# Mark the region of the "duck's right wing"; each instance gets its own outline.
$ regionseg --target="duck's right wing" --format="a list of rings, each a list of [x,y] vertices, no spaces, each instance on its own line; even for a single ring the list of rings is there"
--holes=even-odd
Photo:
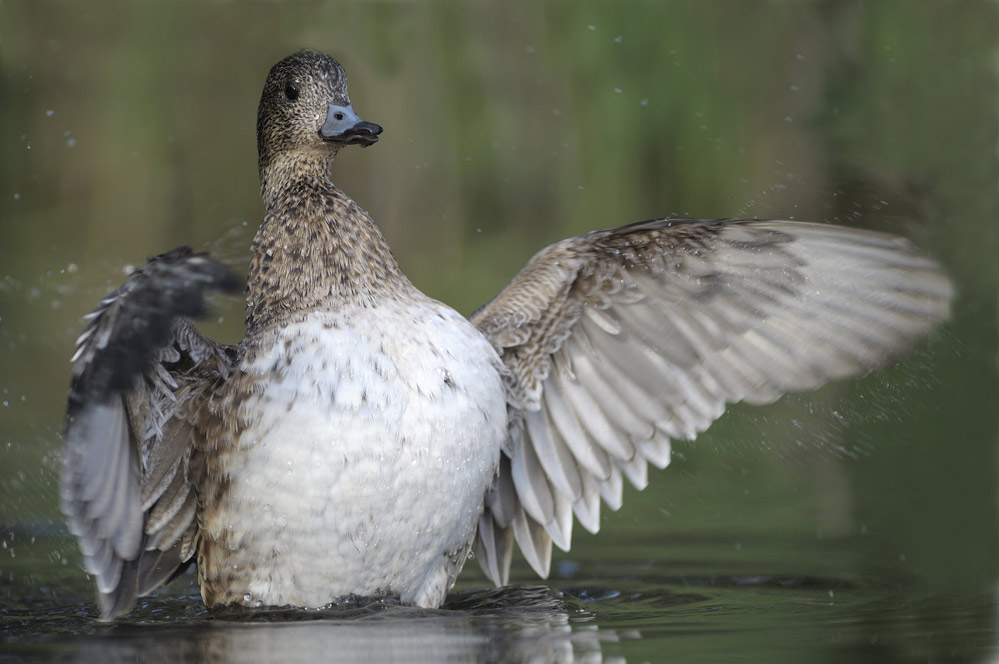
[[[151,259],[87,316],[91,320],[78,340],[67,410],[61,497],[71,530],[79,539],[87,570],[94,575],[103,621],[125,614],[138,598],[170,579],[193,556],[196,536],[195,519],[196,497],[187,477],[193,419],[206,393],[229,373],[235,350],[202,336],[189,321],[205,312],[205,294],[211,290],[235,291],[240,285],[226,267],[206,255],[181,248]]]
[[[622,475],[640,489],[647,483],[647,462],[661,468],[670,462],[670,439],[692,439],[721,415],[729,402],[770,403],[786,392],[815,389],[829,380],[859,375],[885,365],[947,315],[954,288],[939,266],[904,239],[871,231],[793,221],[661,219],[569,238],[540,251],[500,294],[470,318],[502,355],[512,432],[478,526],[479,562],[495,584],[506,584],[514,537],[536,572],[548,575],[552,543],[569,550],[573,515],[592,533],[599,529],[600,497],[614,510],[621,505]]]

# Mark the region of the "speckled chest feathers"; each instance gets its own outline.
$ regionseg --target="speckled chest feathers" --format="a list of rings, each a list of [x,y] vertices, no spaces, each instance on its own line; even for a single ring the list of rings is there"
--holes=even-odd
[[[330,310],[354,306],[375,306],[381,301],[405,297],[416,290],[399,268],[385,240],[365,211],[333,185],[328,174],[329,162],[318,158],[301,158],[294,164],[274,163],[263,177],[264,198],[267,205],[265,218],[255,237],[248,282],[247,327],[250,334],[265,320],[270,324],[289,315],[318,308]]]
[[[496,354],[462,317],[427,297],[419,302],[391,302],[344,311],[304,313],[286,325],[269,327],[245,342],[236,372],[212,404],[214,427],[203,439],[216,442],[204,455],[211,490],[201,494],[199,568],[206,603],[321,606],[353,592],[367,596],[393,595],[417,605],[438,606],[460,570],[471,545],[484,494],[493,481],[508,428]]]

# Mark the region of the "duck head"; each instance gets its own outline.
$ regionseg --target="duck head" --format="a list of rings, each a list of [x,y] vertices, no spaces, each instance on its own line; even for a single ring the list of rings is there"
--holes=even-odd
[[[302,50],[287,57],[272,67],[266,80],[258,110],[257,137],[261,172],[278,155],[300,153],[325,155],[330,159],[344,145],[368,146],[376,142],[382,129],[379,125],[363,121],[353,109],[347,91],[347,78],[342,66],[330,56],[312,50]]]

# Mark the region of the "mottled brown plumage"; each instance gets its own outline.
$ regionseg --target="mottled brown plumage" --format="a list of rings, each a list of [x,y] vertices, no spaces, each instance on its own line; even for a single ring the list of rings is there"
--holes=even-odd
[[[95,575],[103,616],[110,617],[128,612],[135,600],[170,579],[193,555],[197,533],[194,522],[196,497],[187,472],[193,450],[190,429],[212,387],[227,376],[236,350],[206,339],[195,330],[186,316],[198,316],[203,310],[203,292],[210,289],[233,290],[237,283],[223,266],[205,256],[181,248],[155,258],[134,273],[126,284],[103,300],[78,341],[67,413],[62,490],[63,507],[70,517],[70,530],[79,537],[87,566]]]
[[[258,118],[259,169],[266,215],[254,240],[247,292],[247,335],[235,348],[202,337],[191,324],[206,290],[230,288],[232,279],[215,261],[183,250],[155,258],[101,304],[78,343],[67,421],[63,503],[98,586],[103,619],[113,619],[196,557],[206,604],[322,606],[345,595],[397,596],[406,603],[438,607],[476,541],[481,566],[498,586],[507,582],[514,540],[539,575],[548,575],[552,544],[569,549],[573,515],[590,531],[598,530],[600,501],[619,508],[624,477],[644,488],[649,464],[667,466],[672,438],[692,439],[734,402],[761,403],[883,366],[947,315],[953,288],[937,266],[903,239],[869,231],[791,221],[663,219],[573,237],[541,250],[501,293],[467,320],[418,291],[404,276],[372,219],[331,182],[332,160],[344,145],[374,143],[381,128],[359,120],[349,102],[343,69],[327,55],[302,50],[274,66],[265,83]]]

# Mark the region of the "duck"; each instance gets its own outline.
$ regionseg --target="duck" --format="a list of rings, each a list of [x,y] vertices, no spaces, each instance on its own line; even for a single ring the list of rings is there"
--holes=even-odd
[[[325,608],[347,597],[388,598],[419,607],[439,608],[468,558],[475,557],[492,584],[507,585],[515,545],[540,577],[549,575],[553,545],[569,551],[574,521],[591,533],[599,531],[601,502],[613,511],[621,506],[624,480],[644,489],[650,465],[661,470],[671,462],[671,440],[692,440],[736,402],[758,404],[886,367],[948,316],[954,289],[940,265],[904,238],[869,230],[791,220],[662,218],[587,233],[543,247],[501,291],[468,318],[421,292],[405,275],[371,216],[333,183],[332,166],[343,147],[375,145],[383,128],[361,119],[350,102],[344,68],[326,53],[303,49],[276,63],[266,77],[257,118],[258,163],[264,211],[246,280],[246,337],[232,346],[205,337],[192,322],[206,312],[210,292],[239,292],[242,283],[220,260],[184,247],[151,258],[91,312],[74,354],[64,437],[61,503],[95,584],[101,621],[124,616],[145,596],[194,564],[206,606]]]

